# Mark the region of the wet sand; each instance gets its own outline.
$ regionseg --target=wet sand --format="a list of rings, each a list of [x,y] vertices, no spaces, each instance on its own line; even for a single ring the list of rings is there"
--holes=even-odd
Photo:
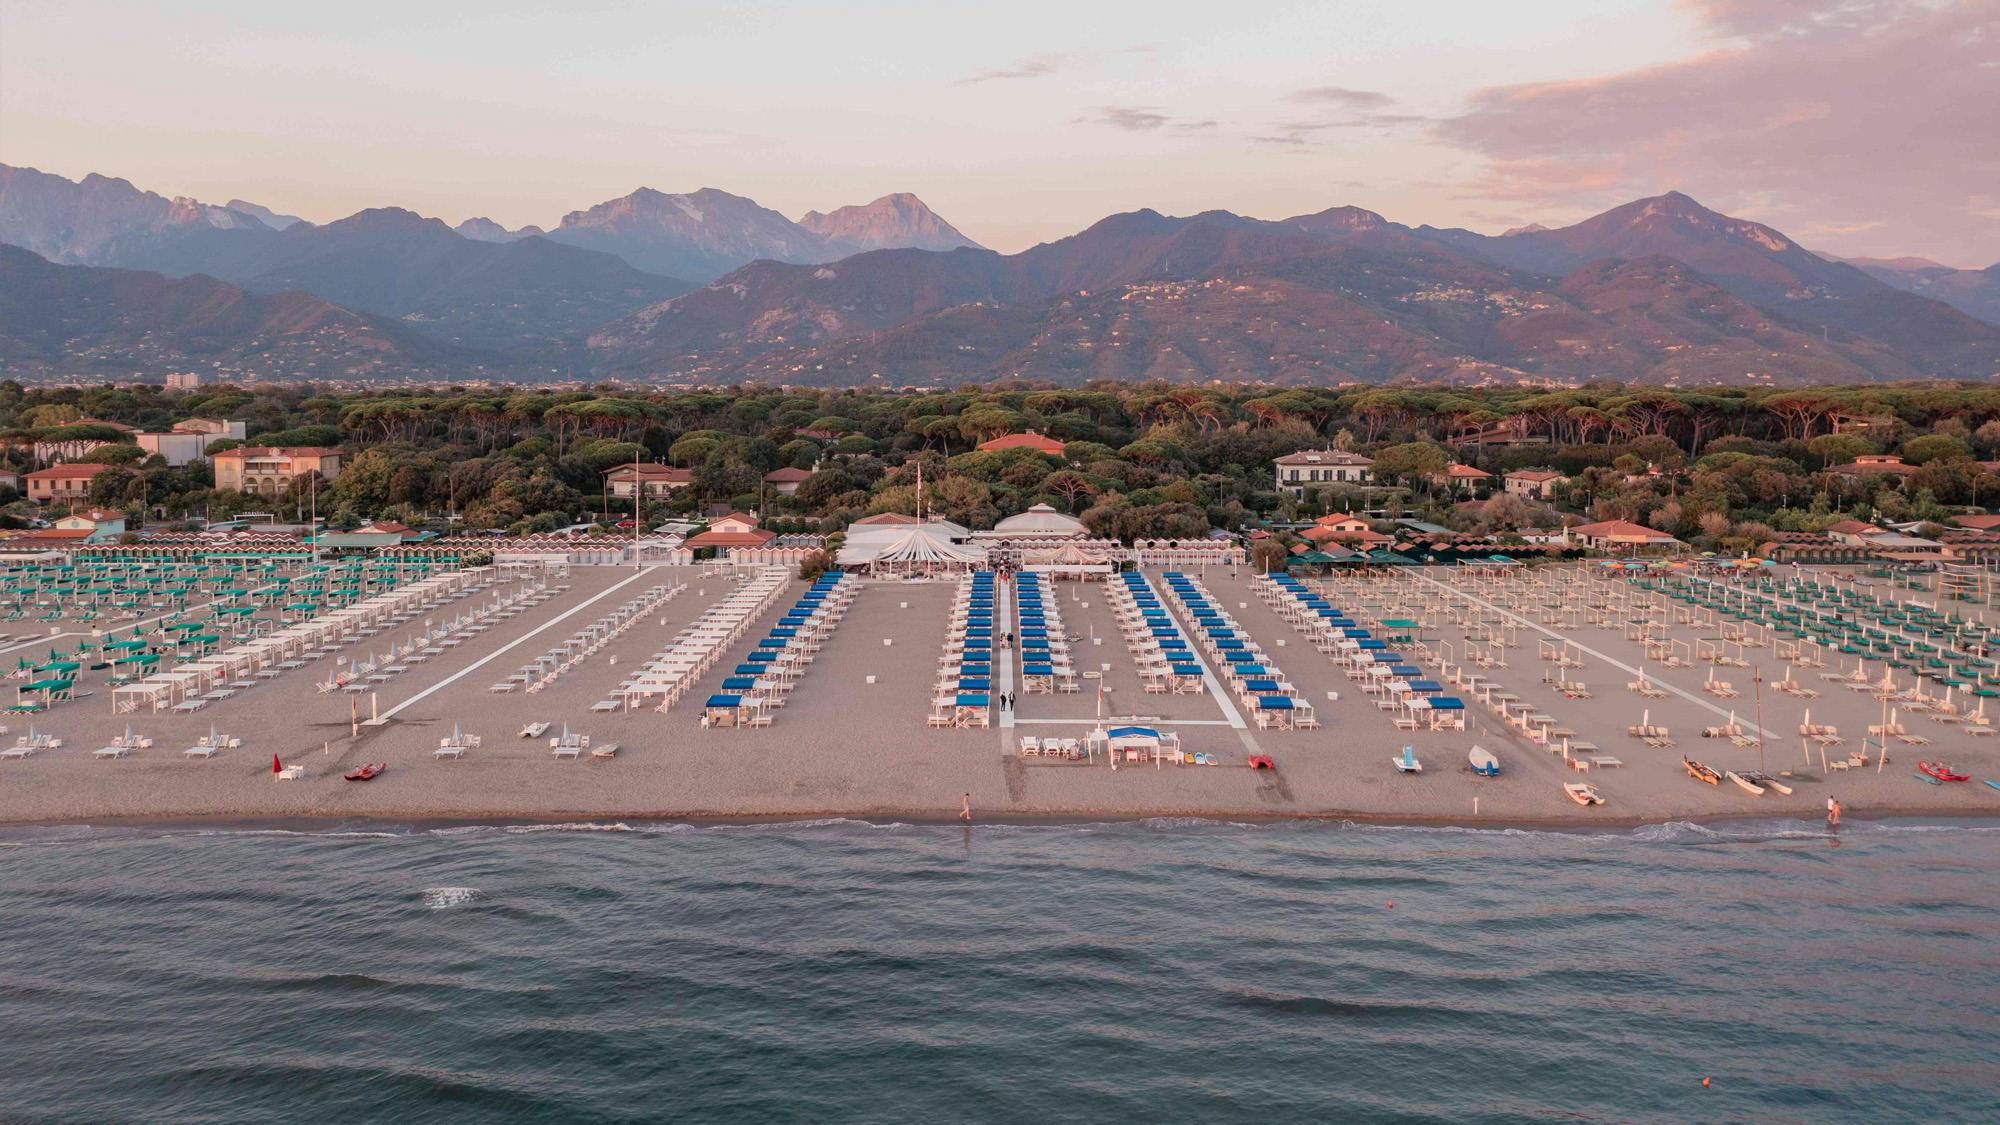
[[[954,583],[866,583],[769,728],[702,729],[700,704],[793,598],[796,584],[672,711],[593,714],[589,708],[736,583],[695,567],[574,568],[562,594],[363,694],[319,693],[332,661],[295,670],[194,715],[114,715],[101,672],[84,674],[83,696],[32,720],[64,746],[0,764],[0,823],[202,820],[548,821],[654,817],[740,820],[842,816],[913,820],[951,819],[967,792],[977,819],[1035,820],[1150,817],[1319,817],[1431,823],[1583,825],[1761,816],[1821,817],[1831,794],[1854,816],[2000,813],[2000,793],[1979,782],[1933,787],[1913,777],[1918,758],[1942,758],[1976,779],[2000,776],[2000,741],[1910,714],[1902,722],[1934,740],[1930,747],[1891,746],[1887,768],[1828,772],[1806,759],[1795,733],[1805,707],[1856,744],[1882,706],[1800,668],[1793,676],[1823,694],[1809,703],[1768,690],[1782,671],[1768,648],[1747,653],[1763,669],[1764,768],[1795,788],[1790,798],[1692,782],[1680,765],[1683,752],[1721,770],[1758,768],[1759,750],[1698,737],[1731,707],[1700,690],[1710,667],[1647,668],[1651,677],[1690,695],[1646,701],[1624,689],[1644,653],[1618,629],[1539,622],[1538,607],[1448,568],[1326,587],[1330,598],[1362,619],[1419,616],[1424,601],[1460,588],[1522,618],[1504,668],[1478,669],[1625,764],[1580,775],[1608,799],[1595,809],[1575,806],[1560,789],[1580,774],[1470,699],[1466,732],[1405,732],[1258,596],[1249,573],[1213,569],[1198,577],[1318,711],[1319,731],[1258,730],[1212,695],[1145,695],[1099,583],[1054,582],[1079,668],[1109,668],[1103,710],[1178,732],[1184,749],[1214,753],[1224,765],[1109,768],[1020,757],[1020,735],[1079,737],[1096,725],[1096,694],[1028,696],[987,730],[936,730],[924,723]],[[488,687],[590,622],[662,583],[686,586],[634,628],[538,694],[493,694]],[[1595,697],[1572,701],[1542,682],[1541,628],[1600,653],[1563,675],[1586,681]],[[544,740],[517,737],[534,720],[621,745],[613,761],[555,761]],[[120,761],[90,757],[129,723],[156,744]],[[1651,749],[1624,733],[1646,707],[1680,745]],[[215,724],[244,744],[205,761],[180,753]],[[484,742],[460,761],[436,761],[432,752],[455,723]],[[1495,752],[1505,772],[1492,780],[1471,774],[1465,752],[1474,742]],[[1753,723],[1748,668],[1722,668],[1744,695],[1734,703],[1739,723]],[[1422,775],[1400,775],[1389,761],[1407,743],[1425,764]],[[381,761],[388,772],[365,785],[340,779],[357,764]],[[1424,636],[1463,652],[1463,630],[1445,623]],[[273,781],[271,754],[305,770],[299,781]],[[347,650],[360,656],[403,635],[393,629]],[[1690,643],[1713,632],[1670,622],[1669,633]],[[1250,753],[1271,755],[1276,771],[1245,769]],[[8,746],[29,720],[9,716]]]

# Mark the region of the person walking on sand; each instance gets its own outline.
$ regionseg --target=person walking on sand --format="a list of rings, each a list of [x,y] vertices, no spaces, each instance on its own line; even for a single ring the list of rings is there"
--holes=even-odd
[[[1827,801],[1827,825],[1830,829],[1839,827],[1842,808],[1839,802],[1834,797],[1829,797]]]
[[[972,819],[969,800],[970,798],[969,791],[963,795],[960,815],[960,819],[969,823]]]

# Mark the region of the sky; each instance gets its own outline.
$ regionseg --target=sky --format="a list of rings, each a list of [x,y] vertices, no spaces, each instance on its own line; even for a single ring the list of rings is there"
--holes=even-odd
[[[1351,203],[1401,221],[1497,231],[1532,221],[1559,226],[1637,197],[1681,189],[1717,210],[1771,224],[1812,248],[1855,257],[1917,255],[1968,268],[2000,262],[2000,0],[1428,0],[1016,0],[1003,4],[918,0],[574,0],[563,2],[270,4],[267,0],[5,0],[0,3],[0,161],[77,178],[94,171],[214,203],[240,198],[323,222],[369,206],[398,205],[454,222],[473,216],[552,227],[564,213],[647,186],[668,192],[720,187],[795,216],[910,190],[971,237],[1003,252],[1064,236],[1110,213],[1146,207],[1177,215],[1218,208],[1272,219]]]

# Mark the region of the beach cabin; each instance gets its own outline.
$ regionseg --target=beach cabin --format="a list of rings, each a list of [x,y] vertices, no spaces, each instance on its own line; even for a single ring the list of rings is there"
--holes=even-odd
[[[1143,764],[1150,761],[1157,768],[1164,762],[1180,763],[1182,759],[1178,734],[1144,726],[1120,726],[1094,730],[1086,739],[1086,747],[1093,760],[1097,752],[1103,751],[1114,767],[1121,761],[1128,764]]]

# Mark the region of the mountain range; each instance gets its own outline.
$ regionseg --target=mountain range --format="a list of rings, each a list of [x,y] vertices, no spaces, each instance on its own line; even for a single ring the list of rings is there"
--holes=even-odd
[[[229,377],[285,372],[297,377],[352,380],[379,377],[439,377],[480,372],[487,357],[434,342],[391,320],[356,313],[301,291],[261,296],[209,277],[169,278],[155,272],[55,264],[29,250],[0,244],[0,364],[11,370],[58,370],[73,373],[115,375],[143,372],[201,370]]]
[[[284,374],[598,376],[655,380],[918,385],[1015,377],[1071,382],[1100,378],[1305,382],[1571,382],[1600,377],[1666,383],[1803,384],[1939,377],[1988,378],[2000,372],[2000,268],[1962,271],[1914,260],[1844,262],[1808,251],[1772,227],[1719,214],[1678,192],[1635,201],[1566,228],[1522,227],[1501,235],[1400,224],[1353,206],[1271,221],[1216,211],[1178,218],[1143,210],[1113,215],[1072,236],[1006,256],[981,248],[907,193],[794,220],[717,188],[676,195],[647,189],[566,215],[547,231],[470,218],[456,227],[397,208],[376,208],[320,226],[237,199],[221,206],[163,197],[97,174],[78,181],[0,165],[0,240],[34,253],[0,258],[7,282],[89,295],[91,308],[59,313],[41,298],[0,300],[0,356],[21,370],[145,371],[198,360]]]
[[[1019,253],[883,251],[820,267],[755,262],[710,285],[607,324],[590,338],[593,371],[630,378],[674,373],[708,380],[763,379],[800,383],[929,383],[1009,376],[1074,382],[1099,377],[1300,382],[1581,380],[1601,376],[1669,383],[1811,383],[1992,375],[2000,370],[2000,328],[1801,249],[1776,230],[1713,213],[1685,195],[1671,193],[1619,207],[1572,227],[1495,236],[1397,224],[1369,211],[1345,207],[1273,222],[1216,211],[1181,219],[1143,211],[1112,216],[1076,235]]]

